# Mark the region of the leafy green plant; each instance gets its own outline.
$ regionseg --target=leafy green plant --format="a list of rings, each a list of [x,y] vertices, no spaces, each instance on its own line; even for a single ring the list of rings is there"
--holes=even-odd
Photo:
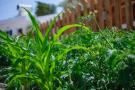
[[[44,36],[43,36],[41,32],[38,24],[35,18],[29,11],[25,9],[27,11],[30,18],[31,19],[35,35],[32,39],[32,35],[23,36],[13,37],[8,36],[7,34],[1,31],[0,34],[1,43],[2,43],[1,47],[5,49],[6,54],[11,58],[12,63],[10,67],[11,68],[6,69],[8,72],[6,81],[9,89],[13,88],[21,90],[27,90],[34,86],[32,85],[38,86],[40,89],[45,90],[51,90],[56,89],[61,87],[61,83],[60,76],[67,72],[59,70],[59,67],[56,62],[59,62],[60,59],[56,57],[57,58],[54,58],[53,51],[53,47],[57,45],[62,45],[59,40],[59,38],[62,34],[65,31],[73,27],[82,27],[82,25],[76,24],[68,25],[61,28],[58,31],[52,38],[53,39],[49,39],[49,34],[51,31],[56,21],[57,17],[55,18],[49,26]],[[83,47],[78,45],[76,49],[76,46],[72,47],[73,46],[64,49],[66,55],[67,52],[65,51],[70,51],[74,49],[80,50],[78,49],[84,49]],[[83,28],[88,30],[90,29],[84,26],[83,27]]]
[[[135,57],[134,59],[135,51],[134,43],[135,37],[135,32],[131,32],[111,30],[106,29],[99,32],[92,32],[90,33],[83,30],[79,30],[71,35],[65,38],[63,38],[62,42],[68,46],[77,45],[81,45],[85,47],[87,47],[87,52],[72,52],[68,53],[70,57],[71,58],[65,59],[67,64],[70,65],[71,77],[73,78],[71,78],[73,85],[71,86],[69,82],[71,81],[66,78],[65,78],[63,82],[65,87],[69,89],[73,89],[82,90],[87,89],[85,90],[94,89],[104,90],[113,89],[134,89],[135,85],[133,84],[135,79],[134,78],[134,63]],[[104,37],[106,37],[108,41],[107,43]],[[108,44],[109,41],[110,44]],[[112,47],[109,46],[111,45]]]
[[[33,26],[34,38],[30,32],[30,35],[13,37],[9,36],[5,33],[0,31],[0,48],[2,51],[3,55],[7,55],[7,56],[11,61],[11,66],[7,67],[0,70],[0,76],[2,73],[5,78],[6,76],[6,82],[8,85],[8,89],[29,90],[38,90],[36,89],[47,90],[89,90],[94,89],[101,90],[119,90],[123,89],[127,90],[131,90],[135,89],[135,75],[134,77],[135,71],[135,31],[127,31],[108,29],[101,30],[98,32],[93,32],[86,27],[82,24],[74,24],[65,26],[59,29],[56,34],[49,38],[49,34],[54,26],[57,17],[53,20],[49,27],[44,36],[40,31],[39,26],[35,18],[30,12],[26,10],[31,19]],[[80,30],[78,30],[66,36],[61,37],[62,33],[73,27],[79,27]]]

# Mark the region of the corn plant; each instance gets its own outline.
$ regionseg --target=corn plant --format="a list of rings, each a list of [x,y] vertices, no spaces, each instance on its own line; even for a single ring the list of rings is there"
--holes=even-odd
[[[57,15],[54,19],[49,26],[44,36],[42,33],[36,19],[35,18],[29,11],[25,9],[27,12],[31,20],[33,26],[34,34],[35,34],[33,38],[32,39],[32,34],[28,35],[25,36],[25,35],[14,37],[12,37],[1,31],[0,32],[0,38],[1,46],[0,47],[4,48],[4,50],[6,54],[11,60],[12,63],[10,67],[3,70],[1,71],[7,71],[7,77],[6,82],[8,85],[8,89],[12,89],[13,88],[19,90],[26,90],[30,89],[39,88],[42,90],[51,90],[56,89],[61,87],[61,81],[60,77],[64,74],[66,73],[66,71],[62,71],[58,69],[60,71],[55,71],[57,70],[55,69],[60,67],[55,63],[61,61],[62,53],[60,53],[60,56],[55,57],[57,58],[52,58],[54,57],[53,52],[53,47],[57,45],[58,45],[62,46],[62,42],[61,44],[59,38],[61,36],[63,32],[73,27],[81,27],[88,30],[90,29],[86,27],[78,24],[74,24],[65,26],[59,29],[57,33],[53,36],[52,35],[52,39],[49,39],[49,34],[51,31],[57,19]],[[65,54],[70,51],[75,49],[79,50],[81,49],[85,50],[87,49],[83,47],[78,45],[79,46],[72,46],[64,49],[63,52],[66,52],[63,54]]]

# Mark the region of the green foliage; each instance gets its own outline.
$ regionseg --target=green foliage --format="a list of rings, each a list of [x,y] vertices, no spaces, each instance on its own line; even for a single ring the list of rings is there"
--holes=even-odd
[[[54,18],[44,36],[40,31],[37,21],[34,17],[30,12],[26,10],[28,14],[31,19],[33,26],[34,38],[32,33],[25,36],[12,37],[1,31],[0,32],[0,43],[1,56],[5,56],[9,59],[10,63],[8,67],[3,67],[0,71],[0,75],[2,78],[6,78],[6,82],[8,85],[7,89],[12,90],[16,89],[17,90],[39,90],[37,89],[44,90],[92,90],[90,89],[99,90],[123,90],[121,89],[130,90],[134,90],[135,88],[135,32],[131,31],[113,30],[106,29],[98,32],[93,32],[88,28],[83,25],[75,24],[65,26],[59,29],[55,35],[54,34],[50,40],[49,35],[56,21],[58,16]],[[61,37],[62,33],[73,27],[79,27],[81,29],[66,36]]]
[[[88,30],[88,28],[84,26],[82,27],[81,25],[77,24],[70,25],[62,27],[51,39],[48,38],[51,31],[56,21],[57,17],[53,20],[46,32],[45,35],[41,35],[43,34],[40,32],[39,26],[34,16],[27,10],[26,10],[32,22],[33,28],[35,30],[33,30],[35,34],[33,38],[32,37],[32,32],[30,35],[13,37],[9,36],[5,33],[1,31],[0,30],[0,34],[1,44],[2,42],[1,48],[4,48],[5,53],[10,57],[11,61],[11,66],[7,69],[8,68],[4,68],[1,72],[7,73],[6,82],[8,85],[8,89],[28,90],[37,87],[41,89],[42,90],[51,90],[56,89],[61,87],[61,82],[60,78],[66,71],[60,69],[58,65],[59,59],[63,57],[60,55],[64,53],[60,52],[57,58],[56,55],[55,57],[53,48],[57,46],[63,46],[64,51],[68,51],[84,49],[83,46],[79,46],[78,44],[77,48],[72,47],[67,47],[60,44],[59,39],[63,32],[73,27],[81,27]],[[69,52],[65,52],[65,54],[67,53]]]
[[[87,48],[87,52],[77,51],[73,51],[69,53],[68,54],[65,58],[66,64],[64,62],[63,68],[69,68],[66,70],[70,71],[70,76],[66,75],[65,76],[63,80],[64,87],[62,89],[67,88],[67,90],[71,89],[78,90],[88,90],[92,89],[97,90],[107,90],[111,89],[112,90],[116,90],[120,89],[130,90],[135,88],[135,76],[134,78],[135,70],[135,42],[135,32],[117,31],[107,29],[99,32],[93,32],[91,33],[84,30],[79,30],[76,32],[68,36],[62,40],[63,44],[70,46],[80,45],[85,47]],[[72,77],[69,80],[68,77]],[[107,41],[105,39],[106,37]],[[109,46],[111,45],[112,47]]]
[[[36,12],[35,13],[37,16],[41,16],[55,13],[56,11],[56,6],[54,5],[52,5],[45,3],[37,1]]]

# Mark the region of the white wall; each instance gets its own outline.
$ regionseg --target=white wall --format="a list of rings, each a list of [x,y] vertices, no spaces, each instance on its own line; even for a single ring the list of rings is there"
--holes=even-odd
[[[19,34],[18,33],[18,29],[22,28],[20,29],[22,29],[24,34],[28,33],[27,32],[27,29],[30,24],[30,21],[24,16],[19,16],[6,20],[0,21],[0,29],[2,29],[2,31],[6,31],[4,32],[11,30],[12,30],[12,34],[15,35]]]

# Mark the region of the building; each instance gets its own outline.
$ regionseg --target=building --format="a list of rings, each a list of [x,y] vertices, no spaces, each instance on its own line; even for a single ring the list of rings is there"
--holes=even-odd
[[[32,11],[32,7],[31,5],[27,5],[19,4],[18,6],[17,4],[18,15],[12,18],[8,18],[10,19],[0,21],[0,29],[3,31],[7,32],[9,34],[15,36],[13,35],[25,34],[31,30],[31,22],[27,14],[27,12],[22,8],[25,8],[29,10],[30,11]],[[58,14],[52,14],[48,15],[42,16],[37,17],[37,19],[39,23],[48,22],[56,16]]]
[[[26,31],[29,25],[30,25],[30,21],[24,16],[16,16],[16,17],[1,21],[0,22],[0,28],[1,30],[6,32],[11,35],[16,35],[24,33],[24,34],[28,33]]]
[[[12,18],[8,18],[10,19],[0,21],[0,29],[6,32],[11,35],[18,35],[24,33],[22,34],[26,34],[28,32],[27,29],[30,25],[30,21],[27,16],[27,12],[22,8],[25,8],[31,11],[32,10],[32,6],[31,5],[27,5],[19,4],[18,6],[17,4],[18,15]]]

